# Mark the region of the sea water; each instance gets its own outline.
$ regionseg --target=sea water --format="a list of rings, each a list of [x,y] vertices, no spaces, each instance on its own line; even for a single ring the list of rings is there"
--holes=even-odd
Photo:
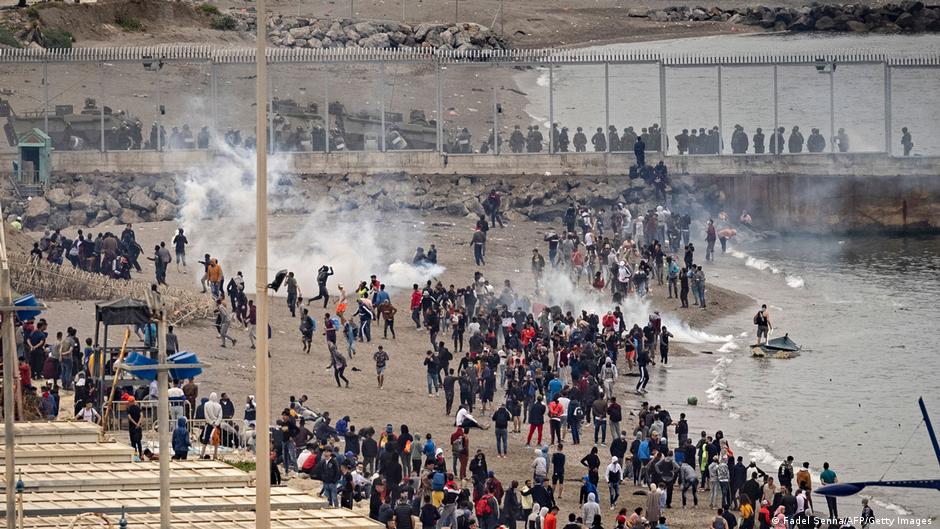
[[[940,463],[934,455],[916,401],[923,395],[935,425],[940,425],[940,356],[937,352],[937,322],[940,317],[940,236],[918,237],[782,238],[732,247],[707,268],[709,283],[739,291],[755,299],[754,307],[742,313],[718,318],[706,330],[736,337],[716,350],[706,361],[711,370],[698,376],[709,381],[707,408],[736,440],[738,454],[756,461],[765,471],[775,470],[781,459],[793,454],[797,464],[808,461],[817,477],[823,462],[829,462],[842,482],[884,479],[935,479],[940,477]],[[940,491],[870,488],[862,493],[873,496],[875,508],[889,515],[940,517]],[[755,342],[754,314],[764,302],[769,308],[776,338],[786,333],[805,349],[799,357],[787,360],[752,359],[749,345]],[[842,515],[856,515],[860,508],[858,497],[840,499]],[[815,506],[824,510],[825,502],[819,497]]]

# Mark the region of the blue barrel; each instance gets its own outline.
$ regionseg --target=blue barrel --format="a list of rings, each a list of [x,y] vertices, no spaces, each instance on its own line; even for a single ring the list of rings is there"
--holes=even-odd
[[[29,294],[14,300],[14,305],[17,307],[37,307],[41,305],[33,294]],[[42,310],[16,310],[16,318],[20,321],[26,321],[34,319],[41,314]]]

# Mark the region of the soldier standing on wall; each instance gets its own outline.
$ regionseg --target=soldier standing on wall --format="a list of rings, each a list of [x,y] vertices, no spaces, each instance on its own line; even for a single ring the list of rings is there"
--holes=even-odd
[[[904,156],[910,156],[911,151],[914,145],[912,140],[912,136],[907,127],[902,127],[902,133],[901,144],[904,150]]]
[[[752,140],[753,140],[754,154],[764,154],[764,142],[765,138],[761,128],[757,128]]]
[[[582,127],[577,127],[576,132],[573,139],[573,143],[576,150],[576,152],[585,152],[586,148],[587,140],[586,136],[583,132]]]

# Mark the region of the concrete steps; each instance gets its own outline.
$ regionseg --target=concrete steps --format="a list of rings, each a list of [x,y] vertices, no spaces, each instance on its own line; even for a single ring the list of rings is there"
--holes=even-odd
[[[24,494],[24,510],[27,516],[77,515],[88,511],[90,505],[94,505],[94,511],[109,514],[120,514],[123,508],[128,514],[159,513],[159,490],[146,490],[127,490],[71,492],[29,491]],[[188,489],[171,489],[172,508],[174,513],[217,511],[252,511],[255,507],[255,489],[251,487],[227,487],[223,488]],[[271,510],[319,509],[326,506],[325,500],[288,487],[273,487],[271,491]],[[0,505],[0,517],[5,513],[5,505]]]
[[[159,489],[159,462],[146,462],[132,463],[91,463],[37,464],[17,465],[18,477],[22,472],[22,479],[28,488],[43,491],[81,491],[150,490]],[[171,461],[170,476],[171,487],[180,489],[235,486],[248,486],[250,482],[249,475],[227,464],[214,461],[203,460],[199,461]],[[0,481],[0,491],[5,490],[5,482]]]
[[[36,464],[102,463],[126,463],[133,462],[134,450],[129,446],[114,442],[96,443],[60,443],[38,444],[16,444],[15,456],[17,465]],[[0,461],[5,460],[5,450],[0,446]]]
[[[382,529],[380,524],[360,514],[344,509],[324,509],[320,510],[308,509],[271,510],[271,529]],[[250,511],[237,511],[233,512],[204,512],[172,513],[171,521],[172,527],[185,527],[189,529],[247,529],[255,527],[255,513]],[[25,516],[23,529],[60,529],[69,527],[75,517],[71,515],[60,515],[56,516]],[[159,513],[127,514],[128,526],[137,529],[160,529]],[[90,518],[79,522],[72,526],[76,529],[93,528],[97,529],[103,526],[100,518]],[[120,515],[107,515],[108,520],[116,528]],[[6,529],[5,519],[0,519],[0,529]]]

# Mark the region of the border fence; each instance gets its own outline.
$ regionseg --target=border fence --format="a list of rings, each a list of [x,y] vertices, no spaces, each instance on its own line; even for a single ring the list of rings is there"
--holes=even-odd
[[[932,88],[940,81],[940,53],[896,54],[858,50],[818,53],[739,52],[734,54],[670,53],[647,50],[618,51],[557,49],[456,51],[428,49],[276,49],[268,49],[272,88],[269,92],[269,131],[272,151],[428,150],[442,153],[500,155],[533,152],[527,148],[510,148],[514,124],[528,120],[530,128],[545,127],[538,153],[576,152],[559,144],[559,130],[551,124],[572,125],[565,137],[575,135],[573,119],[586,118],[585,136],[604,135],[602,148],[590,141],[586,152],[633,152],[615,129],[626,122],[650,124],[646,149],[667,154],[745,154],[732,144],[735,120],[761,115],[757,123],[748,123],[748,137],[757,125],[766,127],[768,144],[781,127],[810,123],[826,141],[824,152],[877,152],[892,155],[908,154],[899,140],[906,125],[918,133],[916,154],[940,154],[935,113],[940,99]],[[178,133],[191,135],[191,141],[179,142],[163,129],[193,117],[193,112],[176,108],[168,114],[166,100],[184,93],[202,102],[207,128],[215,133],[245,129],[245,140],[253,120],[233,118],[251,88],[255,49],[191,45],[170,45],[149,47],[77,48],[66,50],[0,49],[0,67],[15,77],[22,66],[41,69],[40,91],[23,95],[42,109],[29,115],[53,136],[67,134],[55,127],[74,127],[74,123],[59,124],[60,104],[74,78],[105,101],[83,108],[85,145],[59,145],[55,148],[108,150],[201,148],[194,129]],[[137,118],[138,141],[119,142],[121,120],[108,113],[107,97],[125,96],[108,87],[108,79],[119,74],[156,93]],[[699,152],[681,152],[677,136],[695,114],[715,146]],[[527,73],[539,80],[526,92],[505,88],[512,76]],[[389,95],[395,91],[420,93],[421,113],[408,112],[406,98]],[[852,130],[853,146],[842,150],[838,137],[845,121]],[[927,99],[916,104],[909,95],[896,97],[899,88]],[[282,116],[286,99],[292,102],[293,121]],[[344,110],[337,101],[345,96],[359,106]],[[763,148],[763,153],[790,154],[788,149]],[[642,135],[640,126],[631,126],[631,138]],[[811,98],[801,94],[800,84],[813,94]],[[171,79],[165,71],[180,68]],[[850,116],[849,104],[860,112]],[[177,86],[181,76],[190,84]],[[515,104],[508,98],[516,91]]]

